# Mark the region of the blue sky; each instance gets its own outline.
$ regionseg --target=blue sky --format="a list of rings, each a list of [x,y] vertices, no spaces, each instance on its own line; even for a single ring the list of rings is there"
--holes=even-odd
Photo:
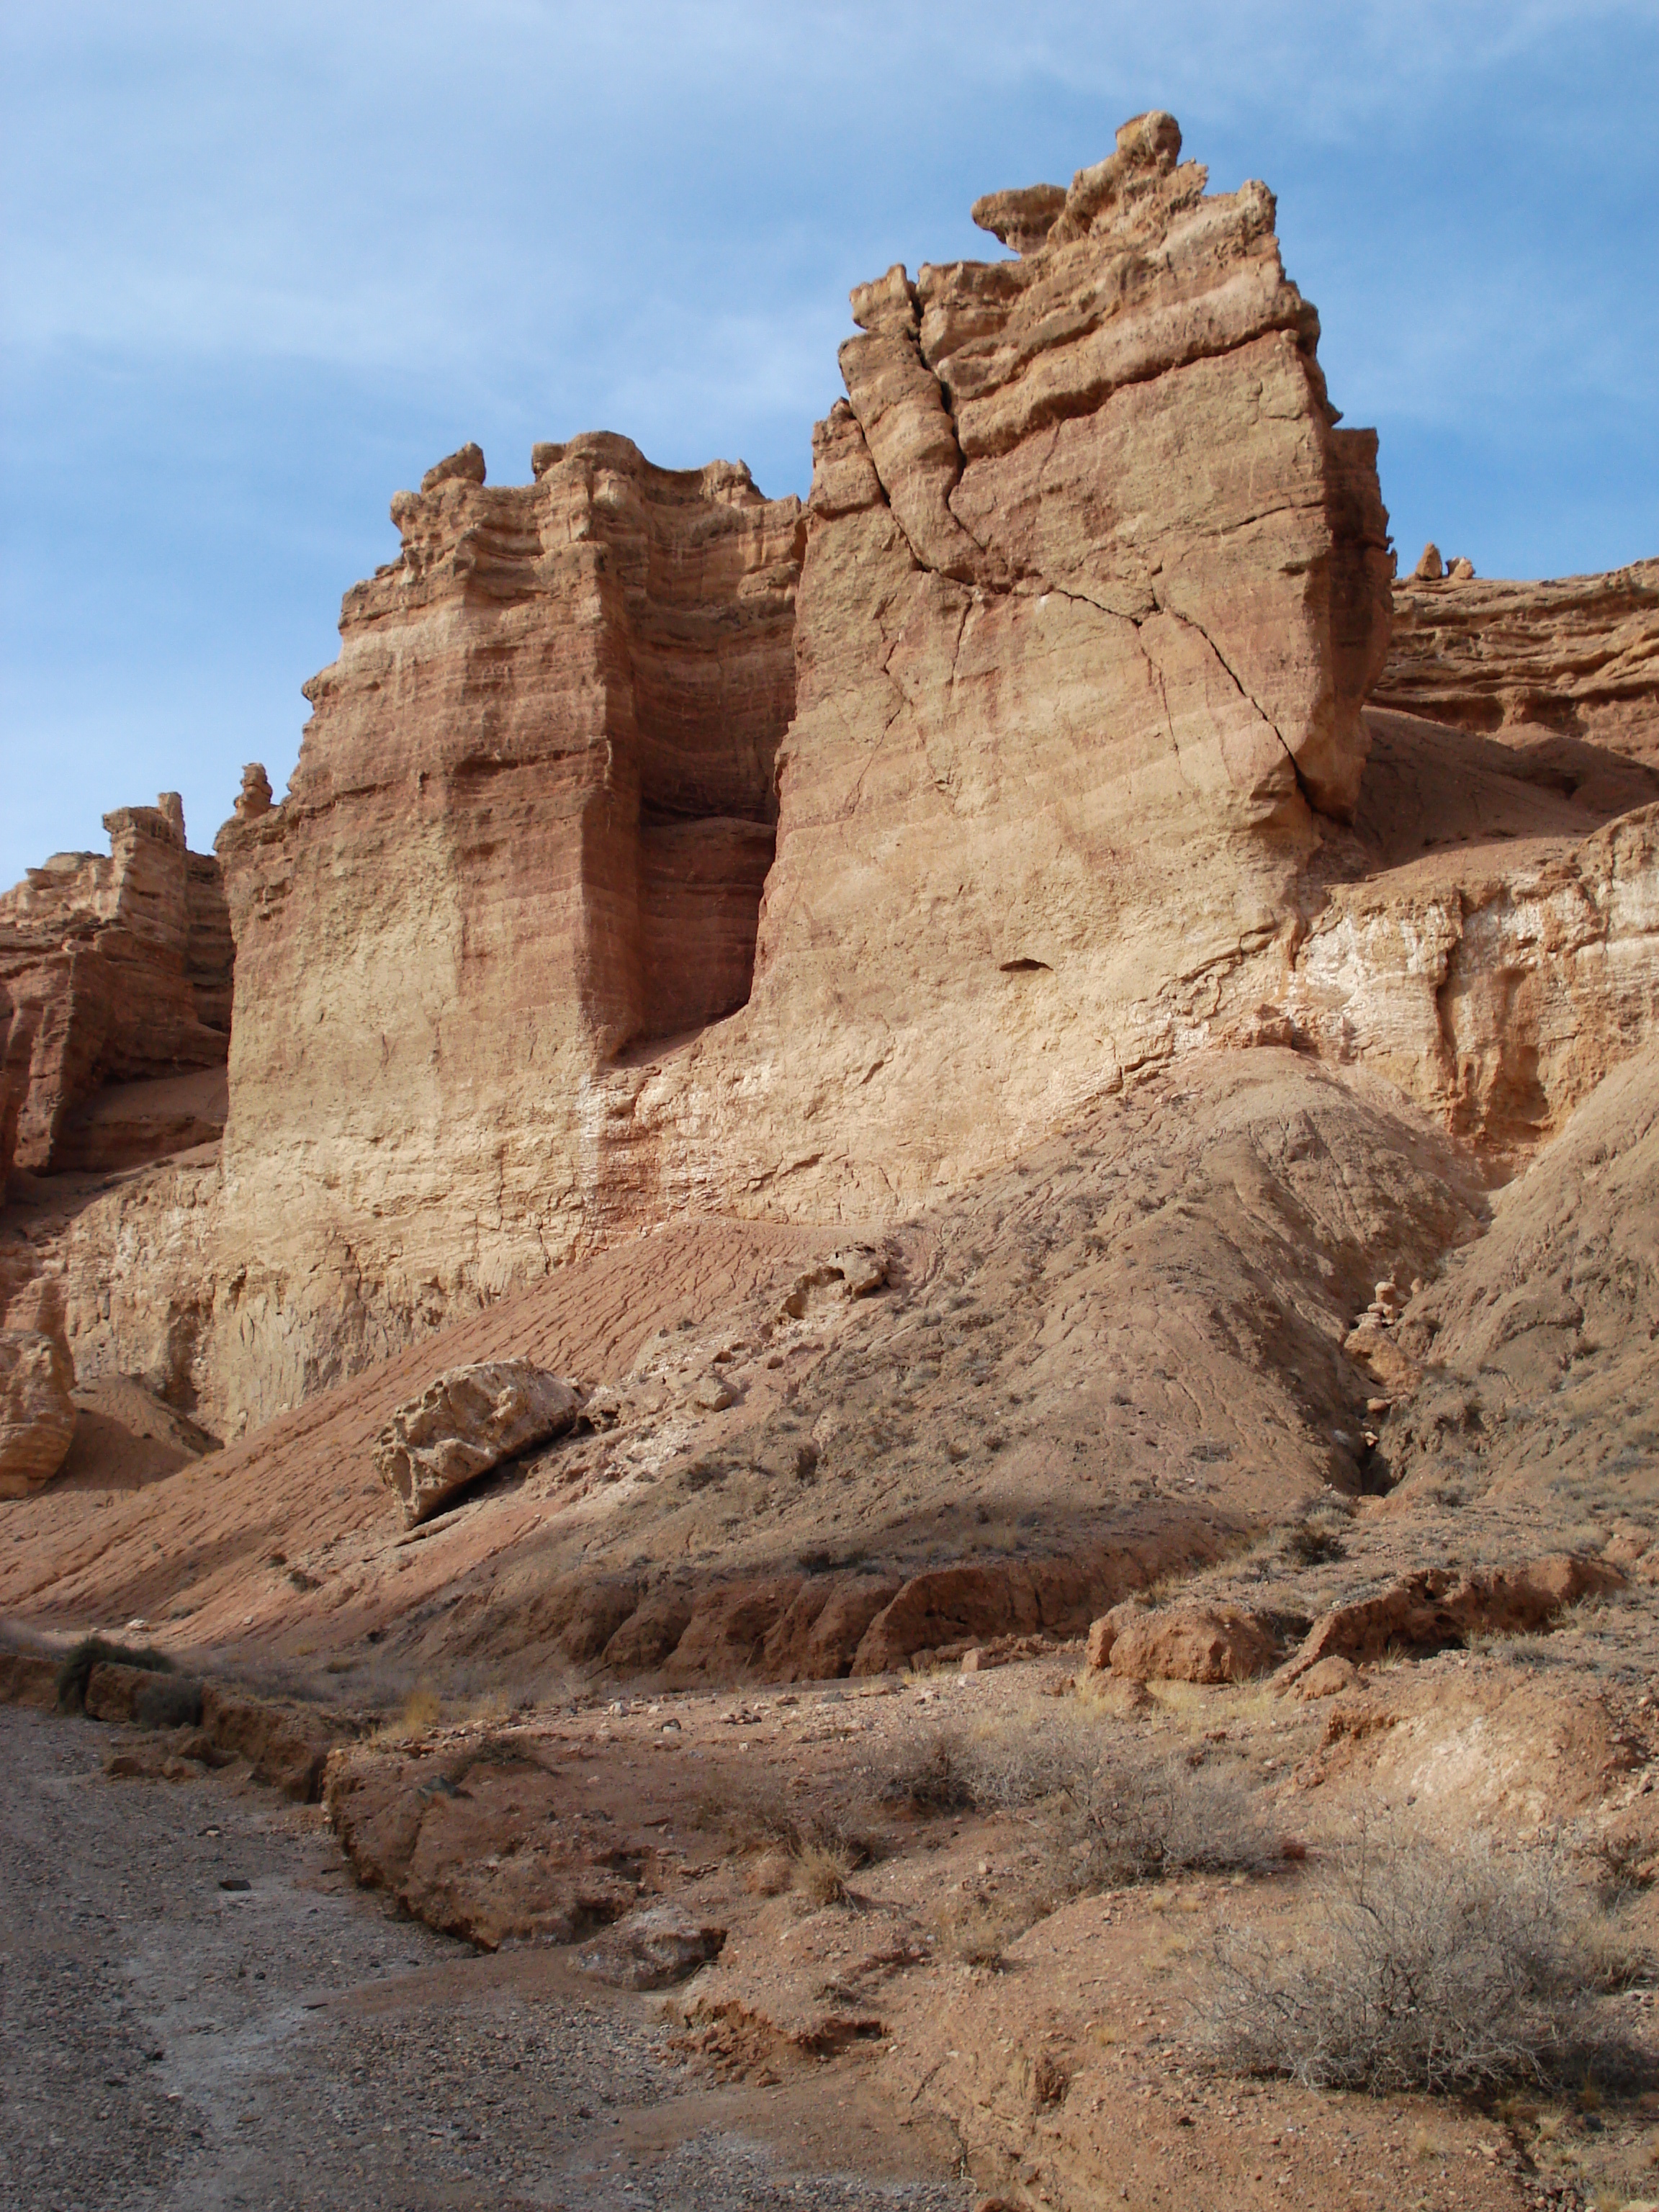
[[[1389,5],[1115,1],[566,5],[562,0],[268,0],[257,10],[162,0],[10,0],[0,41],[0,886],[56,848],[102,846],[101,811],[179,787],[198,848],[228,811],[243,761],[263,758],[281,793],[307,712],[297,687],[333,656],[341,592],[396,550],[388,500],[466,437],[483,445],[494,481],[525,481],[532,441],[602,426],[627,433],[665,465],[742,456],[768,492],[806,489],[811,422],[836,398],[848,288],[889,265],[997,252],[966,215],[981,191],[1070,174],[1109,149],[1117,122],[1149,105],[1171,108],[1218,190],[1260,175],[1276,189],[1286,268],[1321,309],[1329,387],[1349,422],[1379,427],[1383,490],[1407,562],[1429,535],[1492,574],[1561,574],[1659,553],[1659,0],[1390,0]]]

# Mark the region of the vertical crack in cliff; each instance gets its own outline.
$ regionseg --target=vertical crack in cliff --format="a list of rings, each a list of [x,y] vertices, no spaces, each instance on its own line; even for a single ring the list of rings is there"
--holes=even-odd
[[[1253,709],[1281,745],[1299,793],[1313,814],[1322,820],[1330,819],[1318,805],[1303,775],[1297,757],[1278,726],[1259,699],[1246,687],[1210,633],[1194,617],[1164,606],[1153,586],[1153,599],[1156,610],[1194,631],[1206,643],[1219,665],[1242,697]]]

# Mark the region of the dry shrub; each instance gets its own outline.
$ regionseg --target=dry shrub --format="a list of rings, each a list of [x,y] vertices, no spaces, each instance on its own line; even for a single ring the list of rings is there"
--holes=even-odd
[[[1158,1879],[1177,1872],[1249,1869],[1266,1864],[1274,1855],[1251,1793],[1231,1763],[1158,1752],[1133,1732],[1104,1727],[1077,1710],[1049,1707],[1015,1717],[964,1745],[962,1762],[973,1802],[979,1808],[1014,1810],[1047,1804],[1072,1838],[1073,1887],[1079,1890],[1109,1882]]]
[[[155,1680],[141,1687],[133,1699],[133,1720],[142,1726],[157,1729],[182,1727],[200,1728],[204,1714],[204,1688],[201,1681],[159,1673]]]
[[[780,1784],[762,1777],[721,1801],[706,1800],[696,1808],[697,1825],[721,1829],[730,1848],[738,1852],[786,1853],[797,1862],[806,1853],[822,1850],[845,1861],[848,1872],[867,1863],[878,1854],[878,1839],[854,1813],[840,1807],[802,1808],[793,1802]]]
[[[997,1968],[1004,1964],[1006,1947],[1067,1900],[1070,1893],[1066,1882],[1047,1881],[1021,1882],[994,1893],[947,1897],[930,1918],[935,1948],[943,1955],[962,1964]]]
[[[878,1792],[884,1802],[896,1804],[919,1814],[951,1813],[973,1809],[975,1801],[969,1774],[969,1764],[962,1737],[955,1731],[942,1729],[920,1742],[906,1746]]]
[[[854,1865],[853,1856],[845,1846],[831,1842],[807,1839],[798,1844],[792,1854],[793,1889],[817,1906],[827,1906],[846,1902],[848,1896],[848,1881]]]
[[[89,1675],[95,1664],[110,1664],[159,1673],[171,1673],[173,1661],[164,1652],[151,1647],[131,1647],[94,1635],[83,1638],[70,1650],[58,1669],[55,1680],[58,1710],[67,1713],[83,1713]]]
[[[1373,2092],[1474,2092],[1563,2077],[1596,2047],[1590,1999],[1595,1981],[1559,1856],[1542,1850],[1500,1856],[1480,1839],[1455,1846],[1362,1834],[1344,1854],[1316,1895],[1310,1927],[1299,1931],[1293,1951],[1277,1948],[1255,1929],[1221,1934],[1197,2017],[1201,2039],[1218,2059],[1248,2072],[1288,2075],[1308,2086]]]
[[[1291,1526],[1280,1538],[1280,1555],[1292,1565],[1306,1567],[1340,1561],[1346,1557],[1346,1549],[1337,1527],[1328,1518],[1308,1517]]]

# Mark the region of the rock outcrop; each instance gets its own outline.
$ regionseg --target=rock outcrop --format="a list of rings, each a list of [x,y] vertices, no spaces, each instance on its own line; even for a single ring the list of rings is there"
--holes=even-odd
[[[216,860],[188,851],[178,794],[163,793],[155,807],[123,807],[105,817],[111,854],[58,854],[0,899],[0,1189],[14,1164],[37,1173],[131,1166],[216,1137],[226,1112],[223,1076],[231,1016],[233,945]]]
[[[1565,586],[1488,586],[1429,558],[1395,592],[1371,433],[1340,428],[1316,358],[1317,317],[1283,273],[1265,185],[1212,197],[1167,115],[1127,124],[1109,159],[1058,185],[992,194],[975,212],[1015,258],[892,270],[855,291],[842,400],[817,429],[810,501],[765,501],[739,465],[669,473],[606,434],[535,448],[532,485],[495,487],[469,446],[392,503],[404,550],[344,602],[340,659],[307,687],[316,709],[283,804],[255,766],[219,841],[239,950],[223,1167],[168,1167],[85,1208],[62,1261],[82,1376],[118,1369],[232,1437],[584,1253],[687,1214],[884,1225],[1012,1158],[1157,1068],[1201,1049],[1282,1047],[1380,1076],[1506,1173],[1528,1158],[1618,1060],[1644,1047],[1659,1009],[1659,774],[1647,570]]]
[[[798,500],[764,501],[740,464],[677,473],[652,467],[624,438],[593,435],[536,449],[532,486],[489,487],[471,448],[393,501],[402,555],[345,599],[340,659],[306,688],[315,709],[286,799],[269,807],[257,778],[218,839],[239,951],[231,1121],[216,1236],[225,1255],[218,1294],[228,1400],[244,1412],[268,1412],[547,1267],[569,1250],[589,1207],[609,1105],[594,1087],[605,1065],[729,1015],[748,994],[762,886],[774,851],[775,757],[793,702],[793,610],[805,523]]]
[[[1430,547],[1413,576],[1395,586],[1393,633],[1388,661],[1375,696],[1378,703],[1478,732],[1522,741],[1552,735],[1590,740],[1659,768],[1659,560],[1644,561],[1612,572],[1540,582],[1481,580],[1444,574],[1436,548]]]
[[[1316,358],[1316,317],[1282,273],[1266,187],[1210,198],[1169,117],[1149,116],[1073,185],[988,204],[1019,259],[902,271],[859,289],[842,365],[849,397],[818,429],[811,507],[763,501],[740,468],[670,475],[603,435],[536,449],[532,487],[495,489],[470,448],[393,503],[404,553],[345,601],[341,659],[308,688],[316,711],[284,804],[243,809],[220,837],[240,960],[231,1116],[215,1237],[227,1256],[214,1312],[225,1407],[257,1418],[588,1244],[689,1204],[817,1214],[882,1210],[985,1166],[1206,1024],[1246,957],[1288,928],[1297,872],[1357,800],[1366,743],[1359,708],[1387,643],[1389,558],[1370,434],[1338,430]]]
[[[1176,1606],[1133,1613],[1116,1623],[1109,1640],[1097,1638],[1091,1626],[1088,1655],[1093,1666],[1109,1665],[1115,1675],[1132,1681],[1172,1680],[1200,1683],[1242,1682],[1270,1669],[1280,1651],[1270,1626],[1245,1607],[1222,1603]]]
[[[1514,1635],[1545,1628],[1568,1607],[1586,1598],[1604,1595],[1624,1587],[1624,1573],[1601,1559],[1560,1553],[1515,1567],[1460,1572],[1449,1568],[1425,1568],[1368,1599],[1333,1608],[1316,1624],[1284,1672],[1289,1684],[1334,1658],[1359,1663],[1389,1656],[1421,1656],[1462,1645],[1475,1634]]]

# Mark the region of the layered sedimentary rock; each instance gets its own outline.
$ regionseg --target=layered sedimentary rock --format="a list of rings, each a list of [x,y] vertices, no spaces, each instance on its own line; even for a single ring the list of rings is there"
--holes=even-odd
[[[119,1367],[231,1434],[582,1251],[696,1212],[879,1223],[1018,1153],[1146,1072],[1195,1048],[1281,1045],[1370,1067],[1489,1155],[1522,1157],[1651,1028],[1659,1001],[1659,771],[1644,751],[1643,573],[1558,599],[1498,631],[1443,613],[1504,591],[1453,575],[1393,594],[1403,633],[1383,688],[1413,713],[1364,706],[1388,652],[1392,566],[1370,433],[1340,428],[1316,359],[1317,318],[1282,271],[1266,187],[1210,197],[1170,117],[1148,115],[1071,185],[992,195],[975,212],[1015,257],[891,271],[855,292],[842,401],[817,429],[810,501],[763,501],[740,466],[668,473],[608,435],[535,449],[532,485],[495,489],[468,447],[394,502],[402,554],[345,600],[340,659],[308,687],[316,711],[284,804],[254,769],[220,842],[237,940],[236,1021],[223,1173],[169,1169],[88,1209],[64,1261],[77,1361]],[[1480,689],[1549,715],[1479,734]]]
[[[1535,739],[1546,732],[1589,739],[1659,768],[1659,560],[1649,560],[1604,574],[1538,582],[1418,575],[1396,586],[1391,652],[1376,695],[1379,703],[1480,732]]]
[[[0,899],[0,1183],[14,1164],[38,1172],[129,1166],[216,1137],[224,1118],[223,1080],[231,1013],[233,945],[217,861],[187,850],[181,802],[169,793],[154,807],[123,807],[105,817],[111,854],[58,854]]]
[[[217,1248],[238,1259],[221,1280],[221,1322],[230,1397],[259,1408],[289,1399],[546,1267],[568,1250],[586,1206],[604,1105],[592,1096],[595,1073],[617,1056],[728,1015],[748,994],[759,899],[775,835],[775,757],[793,705],[793,611],[804,524],[798,500],[764,501],[740,464],[679,473],[653,468],[625,439],[595,435],[536,448],[532,486],[488,488],[477,448],[465,449],[392,504],[403,552],[344,601],[340,659],[306,688],[315,708],[287,799],[271,808],[257,777],[219,839],[238,946],[237,1014]]]
[[[1006,1158],[1080,1103],[1255,1005],[1254,957],[1299,934],[1297,884],[1332,826],[1357,804],[1367,742],[1359,708],[1387,646],[1389,562],[1370,434],[1337,429],[1316,356],[1316,317],[1283,274],[1265,186],[1211,198],[1168,116],[1127,125],[1111,158],[1073,182],[981,202],[981,219],[1021,246],[1018,259],[892,271],[853,295],[860,334],[842,349],[848,397],[818,428],[797,636],[799,708],[781,760],[779,843],[762,914],[753,996],[740,1018],[670,1063],[611,1078],[600,1205],[705,1200],[823,1212],[877,1210]]]
[[[394,503],[403,554],[345,601],[341,659],[307,688],[316,710],[288,799],[240,816],[220,837],[239,951],[231,1116],[218,1210],[216,1356],[225,1405],[264,1413],[589,1243],[686,1206],[859,1212],[972,1173],[1208,1021],[1230,971],[1290,926],[1291,888],[1331,818],[1352,811],[1365,752],[1359,706],[1387,641],[1389,558],[1370,434],[1337,430],[1315,355],[1317,319],[1282,274],[1265,187],[1211,199],[1170,118],[1149,116],[1066,192],[1019,196],[1020,258],[890,274],[856,294],[844,402],[819,429],[799,622],[793,605],[807,519],[728,466],[672,476],[614,437],[536,449],[533,486],[493,489],[468,448]]]

